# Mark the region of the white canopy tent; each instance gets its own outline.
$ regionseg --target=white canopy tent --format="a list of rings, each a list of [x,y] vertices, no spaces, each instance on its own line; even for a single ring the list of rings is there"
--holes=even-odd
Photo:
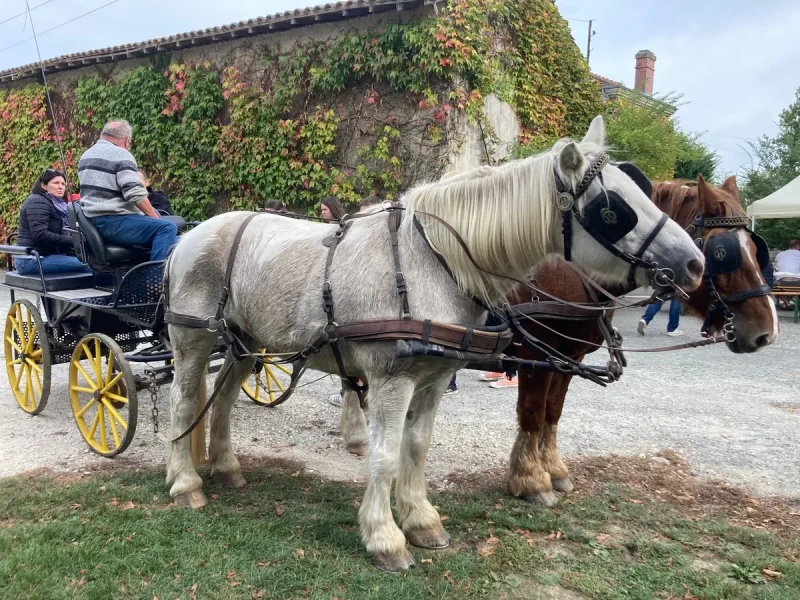
[[[747,215],[751,220],[760,219],[795,218],[800,218],[800,176],[766,197],[751,204],[747,208]]]

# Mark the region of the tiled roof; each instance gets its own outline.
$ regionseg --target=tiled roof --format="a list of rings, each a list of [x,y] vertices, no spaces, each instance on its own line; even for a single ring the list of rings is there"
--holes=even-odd
[[[42,61],[45,73],[74,69],[93,64],[110,62],[151,55],[161,51],[183,49],[211,43],[290,29],[318,23],[343,20],[382,12],[412,10],[424,4],[435,4],[442,0],[344,0],[337,2],[294,10],[222,26],[218,26],[136,43],[70,54]],[[0,83],[36,76],[40,69],[38,62],[27,65],[0,71]]]
[[[623,84],[621,83],[607,78],[593,73],[592,75],[598,83],[602,86],[610,86],[623,87]]]

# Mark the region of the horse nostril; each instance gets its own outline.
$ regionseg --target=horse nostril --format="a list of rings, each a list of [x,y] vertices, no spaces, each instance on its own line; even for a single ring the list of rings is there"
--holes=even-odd
[[[769,344],[770,338],[769,334],[763,334],[756,339],[756,344],[758,348],[761,348]]]
[[[703,265],[700,261],[696,259],[691,259],[687,265],[687,270],[692,279],[696,281],[702,277],[704,269]]]

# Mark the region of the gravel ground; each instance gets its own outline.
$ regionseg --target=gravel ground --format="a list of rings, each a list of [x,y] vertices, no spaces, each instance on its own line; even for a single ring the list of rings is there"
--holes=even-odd
[[[564,458],[598,455],[650,455],[662,449],[673,449],[686,458],[699,476],[724,479],[761,495],[800,496],[800,363],[796,354],[800,348],[800,326],[792,323],[789,312],[781,312],[782,332],[778,343],[753,355],[734,355],[721,346],[661,354],[628,354],[630,365],[621,381],[605,389],[580,380],[573,381],[560,428],[560,446]],[[242,395],[233,412],[234,447],[238,453],[280,457],[302,461],[307,469],[334,478],[362,481],[365,474],[364,459],[349,456],[338,433],[338,410],[325,400],[338,389],[337,380],[326,377],[297,391],[290,401],[274,409],[259,407]],[[428,478],[442,483],[451,472],[473,472],[505,465],[516,433],[515,414],[516,390],[494,390],[478,380],[478,372],[462,371],[458,376],[460,395],[443,399],[428,460]],[[4,368],[0,385],[0,477],[40,467],[75,470],[109,462],[89,452],[74,423],[67,395],[67,365],[54,366],[49,404],[43,413],[32,418],[20,410],[9,390]],[[135,439],[127,451],[114,461],[124,464],[164,463],[168,417],[166,388],[161,388],[161,433],[153,434],[148,392],[139,393],[140,417]],[[614,320],[630,348],[674,344],[675,340],[666,336],[666,310],[655,318],[645,339],[634,333],[639,311],[620,311]],[[699,320],[685,317],[681,325],[687,339],[699,331]],[[0,290],[0,309],[4,316],[10,303],[7,290]],[[606,356],[598,352],[589,362],[603,363]],[[316,380],[321,374],[308,372],[305,382]]]

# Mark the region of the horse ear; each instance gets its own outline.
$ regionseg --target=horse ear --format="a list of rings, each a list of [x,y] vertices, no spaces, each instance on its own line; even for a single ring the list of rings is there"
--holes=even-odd
[[[725,179],[720,188],[721,189],[729,193],[738,199],[739,197],[739,191],[737,181],[735,175],[731,175]]]
[[[717,212],[719,202],[710,186],[705,181],[702,175],[698,175],[697,186],[698,204],[702,214],[707,215],[715,215]]]
[[[604,121],[602,115],[599,115],[593,119],[587,132],[582,141],[582,143],[592,143],[603,147],[606,138]]]
[[[564,175],[571,175],[579,171],[585,163],[585,159],[583,155],[580,151],[576,143],[570,141],[561,151],[558,158],[560,170]]]

